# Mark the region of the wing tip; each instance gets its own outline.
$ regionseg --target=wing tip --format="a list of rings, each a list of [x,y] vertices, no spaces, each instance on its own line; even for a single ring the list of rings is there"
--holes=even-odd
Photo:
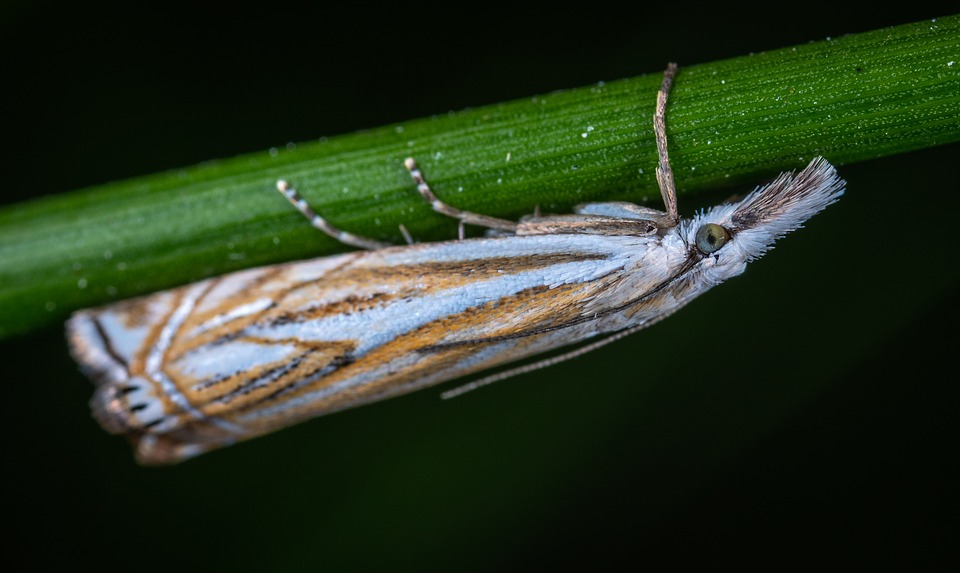
[[[66,337],[69,351],[83,373],[89,377],[97,387],[107,384],[122,382],[126,377],[126,365],[111,350],[107,341],[100,328],[94,315],[86,311],[82,311],[72,314],[66,324]]]

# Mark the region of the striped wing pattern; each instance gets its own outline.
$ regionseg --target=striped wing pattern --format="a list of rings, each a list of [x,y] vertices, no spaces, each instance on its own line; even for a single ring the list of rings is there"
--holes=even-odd
[[[591,301],[603,293],[617,292],[627,267],[643,253],[648,237],[573,235],[494,238],[418,245],[349,254],[244,271],[77,314],[67,327],[74,356],[99,383],[92,406],[104,428],[131,436],[143,463],[171,462],[323,414],[397,395],[551,349],[620,326],[590,319]]]

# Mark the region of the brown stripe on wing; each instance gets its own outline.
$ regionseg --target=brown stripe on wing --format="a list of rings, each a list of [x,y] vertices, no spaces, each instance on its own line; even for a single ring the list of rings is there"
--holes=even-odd
[[[359,312],[387,302],[397,296],[415,296],[455,287],[488,277],[517,273],[559,264],[582,262],[605,258],[597,253],[551,253],[542,255],[515,257],[494,257],[474,260],[433,262],[404,265],[376,264],[376,257],[349,257],[342,265],[330,269],[317,280],[293,282],[286,288],[277,289],[271,281],[284,281],[287,274],[297,263],[277,266],[255,276],[238,295],[218,306],[190,316],[181,329],[185,333],[236,308],[270,296],[276,301],[273,306],[227,322],[191,337],[178,336],[171,348],[171,356],[180,357],[213,344],[220,344],[236,339],[246,327],[255,324],[279,324],[319,318],[345,312]],[[205,294],[198,299],[197,306],[201,306],[206,295],[229,276],[213,279]],[[332,300],[328,293],[334,290],[351,294]],[[382,284],[382,289],[366,294],[352,294],[373,288]],[[324,303],[310,304],[318,300],[329,300]]]
[[[171,357],[178,358],[244,337],[244,329],[252,325],[271,326],[322,318],[338,314],[362,312],[388,303],[395,298],[425,296],[489,277],[497,277],[559,264],[584,262],[605,258],[602,254],[570,252],[516,257],[494,257],[475,260],[432,262],[404,265],[387,265],[365,264],[362,257],[349,258],[344,264],[330,270],[317,280],[294,283],[284,289],[271,288],[270,295],[277,297],[274,306],[233,320],[192,337],[179,337],[171,351]],[[231,305],[221,305],[217,312],[226,313],[235,307],[261,299],[266,294],[255,289],[246,289],[242,298],[231,300]],[[215,317],[218,313],[208,312],[201,317],[191,317],[182,330],[186,332]],[[282,281],[284,274],[270,275]]]
[[[450,336],[473,330],[489,331],[501,335],[527,330],[533,325],[572,320],[577,313],[581,312],[587,286],[581,283],[552,288],[542,287],[534,288],[430,322],[371,351],[309,383],[269,397],[279,403],[344,382],[364,373],[386,368],[386,373],[374,381],[335,392],[285,413],[285,417],[306,418],[377,400],[397,393],[395,389],[439,371],[454,369],[450,377],[468,374],[515,358],[511,357],[491,358],[491,363],[480,363],[468,369],[455,370],[455,366],[482,349],[479,345],[452,345],[436,352],[424,353],[422,349]],[[535,343],[534,337],[518,342],[509,354],[522,358],[524,346]],[[260,406],[259,402],[248,404],[253,407]],[[394,369],[391,364],[403,365]]]
[[[606,254],[593,252],[565,252],[561,253],[547,253],[531,255],[515,256],[487,257],[480,259],[431,262],[399,267],[387,267],[391,269],[403,268],[405,272],[411,272],[415,274],[445,275],[464,276],[512,274],[563,264],[584,262],[609,258]]]
[[[539,325],[527,329],[509,333],[440,343],[422,347],[419,351],[425,353],[443,351],[453,347],[480,345],[532,337],[579,325],[622,312],[627,312],[631,317],[651,308],[659,307],[661,298],[668,295],[679,297],[695,283],[687,279],[702,257],[692,253],[675,274],[658,284],[653,288],[622,304],[587,314],[581,314],[564,321],[560,321],[553,324]],[[664,318],[669,315],[662,315],[657,320]],[[679,287],[680,291],[672,290]]]
[[[101,345],[104,351],[119,365],[129,369],[128,362],[115,348],[111,339],[107,334],[105,329],[100,319],[100,313],[91,313],[89,318],[100,340]],[[84,344],[90,344],[90,341],[83,341]],[[102,376],[102,372],[97,375]]]
[[[242,288],[238,287],[238,292],[220,304],[202,311],[197,309],[202,308],[209,294],[216,291],[217,287],[234,277],[239,273],[209,279],[209,285],[194,304],[196,308],[185,321],[171,348],[171,356],[175,359],[211,343],[220,338],[228,339],[242,328],[257,321],[265,312],[269,311],[271,307],[231,320],[193,336],[186,335],[216,317],[228,314],[233,309],[264,299],[263,287],[276,280],[282,280],[283,268],[279,266],[262,268],[260,273],[250,274],[249,280],[243,283]],[[250,273],[250,271],[242,271],[241,273]]]
[[[370,252],[369,256],[355,259],[355,263],[325,274],[322,280],[316,282],[318,286],[331,285],[347,290],[352,285],[368,288],[372,285],[384,285],[385,292],[395,290],[401,285],[415,286],[419,291],[427,292],[452,288],[489,277],[496,277],[539,269],[567,263],[578,263],[608,258],[605,254],[575,252],[538,254],[534,255],[490,257],[468,260],[426,262],[411,264],[391,264],[387,261],[379,261],[376,252]]]
[[[123,327],[131,329],[139,328],[150,326],[150,306],[152,299],[151,295],[138,298],[116,302],[109,306],[109,311],[119,317],[122,321]]]
[[[355,343],[351,341],[328,342],[305,349],[299,353],[274,362],[259,365],[220,380],[200,381],[191,389],[188,397],[193,405],[208,416],[227,416],[238,411],[247,410],[281,392],[322,371],[333,372],[349,361],[343,360],[355,349]]]
[[[541,256],[497,257],[468,261],[431,262],[405,265],[378,265],[364,257],[351,258],[347,263],[326,273],[320,279],[291,284],[273,307],[235,320],[188,340],[178,341],[177,356],[202,351],[207,345],[237,342],[271,345],[288,344],[300,350],[283,358],[283,363],[296,362],[292,366],[276,363],[254,365],[247,371],[206,383],[189,377],[171,373],[177,385],[195,407],[207,415],[225,418],[261,407],[265,403],[285,400],[329,386],[363,372],[404,357],[415,356],[417,364],[412,368],[390,374],[372,384],[332,394],[328,400],[308,406],[312,415],[342,407],[345,403],[364,400],[391,385],[414,379],[438,368],[454,364],[476,350],[466,349],[452,351],[446,356],[416,356],[427,341],[438,341],[451,333],[493,328],[498,332],[519,326],[497,326],[499,316],[515,315],[528,322],[561,319],[579,312],[571,302],[584,285],[566,285],[551,289],[537,288],[432,322],[394,340],[362,357],[352,356],[354,341],[305,341],[297,339],[263,339],[247,335],[244,328],[253,324],[264,325],[311,320],[330,315],[361,311],[386,304],[397,297],[424,296],[478,280],[566,263],[575,263],[607,258],[597,253],[549,253]],[[247,290],[243,303],[257,299],[259,293]],[[263,425],[275,425],[277,420],[263,419]],[[392,292],[376,291],[379,284]],[[315,303],[303,308],[304,300]]]
[[[331,316],[347,313],[359,313],[379,307],[385,303],[397,298],[397,295],[382,292],[378,292],[368,296],[347,295],[344,299],[319,304],[298,310],[285,310],[281,308],[264,319],[263,323],[274,326],[295,322],[303,322],[313,320],[317,320]]]

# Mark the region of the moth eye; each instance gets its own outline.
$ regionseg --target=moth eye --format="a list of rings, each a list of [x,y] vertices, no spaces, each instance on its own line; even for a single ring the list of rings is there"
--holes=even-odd
[[[720,225],[711,223],[707,223],[700,227],[696,235],[696,246],[703,254],[712,254],[721,248],[730,239],[730,234],[725,228]]]

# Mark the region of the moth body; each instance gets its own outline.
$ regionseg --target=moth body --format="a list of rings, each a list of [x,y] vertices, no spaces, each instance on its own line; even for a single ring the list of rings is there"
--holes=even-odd
[[[657,172],[667,211],[663,212],[623,202],[581,204],[572,215],[531,215],[516,223],[461,211],[437,199],[412,160],[405,162],[421,195],[442,213],[495,230],[492,237],[381,248],[381,243],[341,231],[317,215],[285,181],[277,187],[317,228],[345,242],[371,250],[241,271],[143,297],[76,313],[67,324],[68,341],[74,357],[96,385],[91,409],[106,431],[128,436],[141,463],[172,463],[314,417],[377,401],[490,369],[600,336],[600,340],[564,355],[472,382],[466,389],[573,356],[662,320],[714,285],[739,274],[781,237],[839,198],[844,184],[830,164],[818,157],[799,173],[785,173],[737,203],[718,206],[688,219],[679,219],[661,119],[672,70],[668,68],[654,121],[662,158]]]

